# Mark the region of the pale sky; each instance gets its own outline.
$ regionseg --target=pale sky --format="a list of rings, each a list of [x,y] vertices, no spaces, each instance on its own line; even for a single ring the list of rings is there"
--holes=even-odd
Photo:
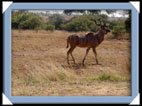
[[[45,13],[54,14],[63,14],[63,11],[65,10],[29,10],[29,12],[36,13],[40,13],[47,14]],[[128,17],[128,14],[124,14],[123,11],[125,10],[116,10],[118,11],[112,14],[107,14],[104,9],[103,11],[102,9],[101,14],[105,14],[109,16],[110,17]]]
[[[116,10],[118,11],[112,14],[107,14],[106,11],[102,10],[101,13],[104,14],[108,15],[110,17],[128,17],[128,14],[124,14],[124,10]]]

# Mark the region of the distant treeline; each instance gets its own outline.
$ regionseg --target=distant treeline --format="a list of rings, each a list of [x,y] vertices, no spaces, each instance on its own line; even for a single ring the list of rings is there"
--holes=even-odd
[[[99,28],[92,19],[97,19],[101,18],[103,22],[103,24],[109,25],[110,29],[111,29],[113,34],[117,36],[118,34],[129,33],[131,32],[131,17],[127,18],[126,20],[122,19],[114,20],[108,20],[108,16],[106,15],[81,15],[75,16],[72,18],[68,20],[63,17],[63,16],[58,14],[54,14],[48,17],[47,21],[43,20],[39,15],[31,13],[22,13],[18,11],[12,11],[12,29],[26,29],[41,30],[39,29],[54,31],[55,29],[58,30],[75,31],[88,31],[95,32],[99,30]]]

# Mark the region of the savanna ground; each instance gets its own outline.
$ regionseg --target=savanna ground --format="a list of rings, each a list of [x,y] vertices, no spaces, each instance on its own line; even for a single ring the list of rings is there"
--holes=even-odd
[[[75,33],[63,31],[55,31],[53,32],[41,30],[37,32],[33,30],[24,30],[20,31],[16,30],[12,30],[12,96],[131,96],[131,63],[131,56],[130,52],[131,44],[130,40],[122,40],[108,39],[111,34],[106,35],[105,39],[99,47],[97,47],[98,59],[102,65],[96,65],[95,58],[91,49],[85,61],[85,66],[82,66],[81,63],[87,49],[78,47],[74,50],[73,54],[76,60],[76,64],[70,61],[71,65],[68,65],[66,59],[66,53],[68,49],[66,47],[66,38],[70,35]],[[83,34],[88,32],[77,32]]]

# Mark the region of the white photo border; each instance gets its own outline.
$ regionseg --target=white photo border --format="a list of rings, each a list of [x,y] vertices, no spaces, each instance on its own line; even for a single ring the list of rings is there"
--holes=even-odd
[[[134,7],[131,3],[48,3],[44,2],[46,3],[11,3],[8,8],[3,11],[4,27],[4,53],[4,69],[3,71],[4,75],[4,79],[3,81],[4,85],[3,92],[6,97],[14,104],[31,104],[29,103],[39,104],[43,103],[44,104],[51,103],[55,104],[62,103],[62,104],[66,103],[70,103],[97,104],[107,104],[105,103],[113,104],[117,103],[118,104],[128,104],[132,102],[134,98],[138,95],[139,83],[138,61],[139,57],[138,51],[139,45],[138,47],[139,41],[139,23],[139,13]],[[131,10],[132,15],[131,17],[132,21],[131,24],[132,28],[131,35],[131,96],[12,96],[11,93],[11,11],[14,10],[21,10],[19,9],[36,10],[57,10],[76,9],[86,9],[84,10],[91,9],[95,9],[99,10],[99,9],[103,10],[108,9],[114,9]]]

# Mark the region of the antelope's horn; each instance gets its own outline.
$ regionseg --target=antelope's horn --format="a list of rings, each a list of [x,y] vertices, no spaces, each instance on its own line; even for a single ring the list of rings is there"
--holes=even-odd
[[[101,21],[100,22],[100,24],[97,24],[96,18],[95,20],[94,18],[95,23],[97,26],[101,26]],[[100,20],[102,19],[98,19]]]

